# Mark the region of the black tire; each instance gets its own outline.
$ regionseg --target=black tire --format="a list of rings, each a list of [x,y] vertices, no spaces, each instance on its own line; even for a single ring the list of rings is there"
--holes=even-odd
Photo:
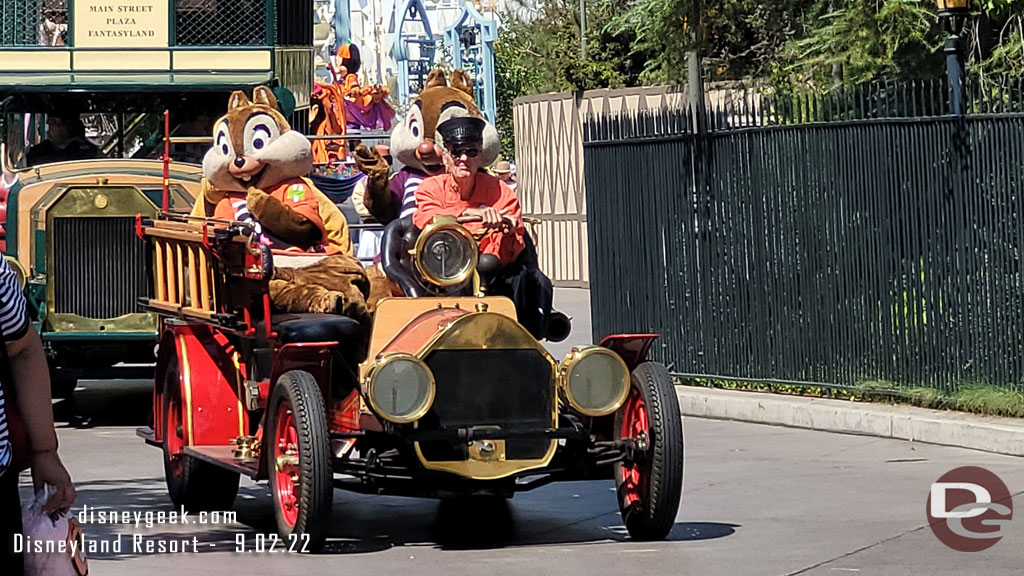
[[[171,456],[172,435],[184,444],[184,424],[179,379],[180,372],[177,356],[172,356],[163,375],[164,388],[163,399],[163,456],[165,477],[170,498],[176,506],[182,506],[188,511],[230,510],[238,493],[240,474],[185,454]]]
[[[308,549],[315,552],[323,548],[329,527],[334,493],[331,448],[323,397],[316,381],[310,374],[302,371],[291,371],[282,375],[275,385],[268,404],[268,423],[264,437],[264,447],[277,528],[280,535],[285,539],[292,535],[308,535],[308,540],[295,540],[300,543],[308,543]],[[285,452],[288,448],[280,443],[279,421],[283,403],[289,405],[296,433],[298,462],[291,472],[299,483],[290,485],[296,511],[285,511],[285,498],[281,494],[275,449]],[[294,519],[294,523],[287,518],[290,514]]]
[[[636,367],[632,374],[632,390],[626,404],[615,416],[615,433],[617,438],[622,438],[624,420],[633,400],[638,396],[646,408],[648,432],[646,457],[638,458],[631,470],[640,473],[628,475],[630,479],[640,476],[634,487],[627,479],[627,467],[619,463],[615,467],[616,492],[623,521],[631,537],[636,540],[659,540],[665,538],[673,527],[678,511],[682,492],[684,447],[682,423],[673,381],[666,368],[660,363],[646,362]]]
[[[52,366],[49,369],[50,379],[51,395],[52,399],[71,399],[78,384],[78,377],[77,373],[70,373],[66,370],[56,368]]]

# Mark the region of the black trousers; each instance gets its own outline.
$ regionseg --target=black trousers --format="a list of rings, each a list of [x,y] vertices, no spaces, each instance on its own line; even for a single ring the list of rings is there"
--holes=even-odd
[[[22,532],[22,526],[21,505],[18,488],[18,475],[10,469],[0,476],[0,574],[7,576],[23,576],[24,570],[23,554],[14,552],[14,535]]]
[[[506,296],[513,300],[520,323],[538,340],[544,338],[547,332],[548,321],[552,311],[553,288],[550,280],[540,271],[536,250],[529,239],[526,247],[515,261],[501,269],[490,282],[489,290],[492,294]]]

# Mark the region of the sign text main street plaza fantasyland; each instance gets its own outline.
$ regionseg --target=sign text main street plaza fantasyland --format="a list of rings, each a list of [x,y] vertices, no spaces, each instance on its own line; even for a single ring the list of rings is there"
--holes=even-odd
[[[73,33],[75,46],[86,48],[152,48],[168,46],[169,9],[167,0],[129,0],[121,3],[116,0],[75,0],[74,23]]]

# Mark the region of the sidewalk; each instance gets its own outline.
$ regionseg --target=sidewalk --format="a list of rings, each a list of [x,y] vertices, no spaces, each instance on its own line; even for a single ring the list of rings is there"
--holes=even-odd
[[[867,435],[973,449],[1014,456],[1024,456],[1024,420],[982,416],[958,412],[933,410],[907,406],[783,395],[760,392],[733,391],[701,387],[677,386],[681,414],[689,416],[777,425],[823,431]]]

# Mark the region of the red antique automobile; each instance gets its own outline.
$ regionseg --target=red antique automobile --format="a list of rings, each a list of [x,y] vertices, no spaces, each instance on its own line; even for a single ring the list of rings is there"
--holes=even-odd
[[[168,492],[175,504],[191,509],[228,509],[235,499],[241,474],[269,482],[278,529],[283,539],[301,537],[313,551],[323,545],[328,531],[335,487],[362,493],[433,497],[464,494],[510,496],[551,482],[614,478],[625,527],[635,539],[663,539],[674,525],[682,491],[683,435],[672,379],[663,365],[646,360],[656,334],[611,335],[597,346],[580,347],[559,362],[518,321],[512,300],[485,293],[474,237],[458,221],[439,219],[420,232],[406,219],[393,222],[384,232],[383,268],[400,296],[381,301],[368,334],[358,322],[340,315],[275,314],[267,291],[272,255],[255,240],[250,225],[164,215],[154,220],[139,220],[138,233],[149,245],[153,266],[153,296],[144,303],[161,317],[161,336],[153,395],[154,427],[139,431],[148,443],[162,448]]]

